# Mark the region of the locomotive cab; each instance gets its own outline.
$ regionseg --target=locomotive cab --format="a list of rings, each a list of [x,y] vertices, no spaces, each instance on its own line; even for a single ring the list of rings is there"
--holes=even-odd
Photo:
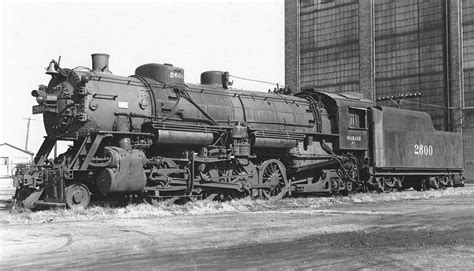
[[[375,104],[372,101],[363,99],[361,95],[357,93],[331,93],[315,89],[305,89],[303,92],[311,93],[315,99],[321,101],[325,106],[327,108],[332,129],[331,134],[336,135],[333,147],[334,151],[338,152],[347,151],[364,152],[368,151],[368,130],[367,115],[368,109]]]

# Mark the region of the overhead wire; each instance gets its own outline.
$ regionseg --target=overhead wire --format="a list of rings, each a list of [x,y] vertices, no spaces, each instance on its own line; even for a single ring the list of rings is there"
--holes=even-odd
[[[413,104],[426,106],[439,108],[448,109],[459,109],[462,107],[454,107],[438,105],[434,104],[426,103],[411,101],[404,99],[400,99],[398,102],[393,99],[389,97],[388,96],[388,100],[400,106],[404,103],[408,103]]]
[[[280,84],[267,81],[260,80],[248,78],[238,76],[234,75],[229,75],[229,77],[232,77],[238,79],[249,81],[256,82],[260,83],[267,84],[279,87],[280,85]]]
[[[415,102],[406,100],[402,100],[403,103],[408,103],[420,105],[432,107],[447,109],[460,109],[460,107],[456,107],[444,106],[432,104],[427,103]]]

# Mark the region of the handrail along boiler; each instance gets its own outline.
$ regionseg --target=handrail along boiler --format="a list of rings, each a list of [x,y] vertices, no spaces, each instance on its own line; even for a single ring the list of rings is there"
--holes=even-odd
[[[146,64],[137,68],[134,75],[125,77],[112,74],[109,69],[109,56],[105,54],[92,54],[92,69],[80,67],[73,69],[61,68],[55,60],[51,61],[46,73],[52,76],[48,86],[40,85],[39,89],[32,92],[38,104],[33,107],[33,114],[43,114],[47,135],[32,164],[19,169],[14,178],[17,189],[14,199],[27,208],[50,206],[86,207],[92,199],[106,200],[127,197],[137,197],[149,200],[208,197],[226,199],[250,196],[271,199],[277,199],[287,195],[330,193],[343,194],[371,189],[383,191],[412,187],[419,189],[429,186],[437,187],[463,184],[462,169],[462,146],[459,134],[435,131],[428,116],[424,113],[376,106],[354,93],[335,94],[313,89],[305,89],[294,95],[286,95],[287,91],[278,90],[272,93],[253,92],[231,89],[228,72],[210,71],[201,74],[201,84],[184,83],[184,70],[169,64]],[[47,157],[57,141],[72,141],[73,145],[53,161]]]

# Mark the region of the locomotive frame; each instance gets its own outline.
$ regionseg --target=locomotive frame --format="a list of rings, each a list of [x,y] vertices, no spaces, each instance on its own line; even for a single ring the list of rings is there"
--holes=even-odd
[[[275,200],[287,195],[316,194],[348,194],[352,192],[373,190],[388,191],[412,187],[419,189],[463,185],[462,154],[462,141],[459,134],[435,131],[427,113],[380,107],[354,93],[331,93],[315,89],[304,89],[294,95],[285,94],[288,90],[277,90],[271,94],[230,89],[229,73],[216,71],[203,72],[200,85],[184,83],[184,70],[169,64],[146,64],[137,68],[133,77],[114,76],[109,70],[108,55],[94,53],[92,69],[63,69],[53,59],[47,72],[52,78],[48,86],[42,86],[32,92],[38,103],[33,109],[34,114],[43,114],[47,135],[32,164],[19,168],[14,179],[17,190],[13,200],[28,209],[44,206],[86,208],[91,200],[142,199],[149,201],[206,198],[223,200],[249,196]],[[73,146],[53,161],[47,159],[57,140],[73,141]],[[418,152],[410,153],[417,146]]]

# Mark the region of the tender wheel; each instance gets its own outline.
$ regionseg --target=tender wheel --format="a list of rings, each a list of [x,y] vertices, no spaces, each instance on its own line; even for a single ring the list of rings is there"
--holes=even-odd
[[[288,182],[286,176],[286,171],[283,165],[280,161],[273,159],[265,161],[260,167],[259,179],[263,185],[268,184],[270,188],[264,188],[260,189],[260,196],[264,199],[270,199],[274,200],[282,198],[288,191]]]
[[[448,177],[439,177],[438,179],[437,177],[439,186],[441,189],[445,189],[450,186],[449,179]]]
[[[87,207],[89,205],[90,201],[90,194],[89,190],[85,185],[77,183],[76,183],[67,187],[65,191],[65,195],[67,207],[71,209],[83,209]]]
[[[439,190],[440,189],[440,185],[438,179],[436,178],[431,178],[429,179],[428,180],[428,187],[426,188],[432,188],[436,190]]]
[[[394,181],[394,191],[398,191],[398,192],[402,191],[402,180],[398,178],[397,177]]]
[[[379,193],[383,193],[387,192],[386,189],[387,191],[387,186],[385,181],[384,178],[376,178],[377,188],[377,192]]]
[[[396,191],[401,191],[402,187],[402,182],[400,179],[393,177],[385,178],[387,177],[380,177],[382,178],[378,178],[377,182],[378,184],[378,188],[379,192],[383,192],[386,193]]]

